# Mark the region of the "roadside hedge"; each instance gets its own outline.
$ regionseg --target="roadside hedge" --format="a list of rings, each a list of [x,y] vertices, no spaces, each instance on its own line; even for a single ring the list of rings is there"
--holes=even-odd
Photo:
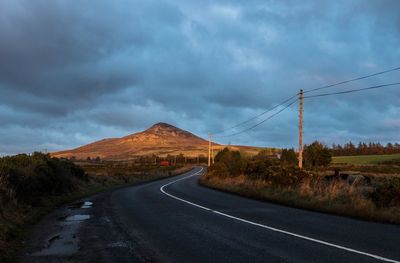
[[[52,195],[60,195],[72,191],[74,187],[73,180],[77,179],[82,180],[88,180],[82,168],[69,161],[50,157],[50,155],[36,152],[31,155],[22,154],[0,158],[0,201],[4,204],[9,202],[14,203],[23,203],[33,205],[39,202],[41,198]]]

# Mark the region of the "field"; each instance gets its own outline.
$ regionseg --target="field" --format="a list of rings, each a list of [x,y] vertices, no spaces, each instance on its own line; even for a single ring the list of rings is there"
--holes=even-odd
[[[400,154],[391,154],[389,155],[369,155],[349,156],[336,156],[332,158],[332,164],[356,164],[354,165],[361,164],[359,165],[366,164],[376,164],[383,161],[389,161],[395,159],[400,159]]]

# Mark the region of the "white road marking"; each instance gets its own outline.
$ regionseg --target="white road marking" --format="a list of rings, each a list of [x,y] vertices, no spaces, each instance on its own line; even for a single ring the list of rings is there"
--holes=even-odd
[[[190,178],[197,175],[201,173],[205,169],[201,166],[201,170],[193,174],[170,182],[160,187],[160,191],[166,195],[177,200],[213,213],[232,219],[252,225],[291,236],[310,241],[316,243],[331,247],[366,256],[382,261],[396,263],[400,263],[400,261],[395,260],[387,258],[377,255],[361,251],[347,247],[331,243],[321,240],[305,236],[273,227],[265,225],[234,216],[221,212],[214,210],[209,208],[183,199],[168,193],[164,189],[164,188],[177,182],[183,180]]]
[[[191,202],[180,198],[170,194],[165,191],[164,188],[167,186],[182,180],[187,179],[191,177],[195,176],[201,173],[204,169],[205,168],[201,167],[201,170],[189,176],[184,177],[177,180],[171,181],[171,182],[164,185],[160,188],[160,191],[165,194],[173,198],[178,200],[189,204],[205,210],[211,211],[211,209],[205,207]]]

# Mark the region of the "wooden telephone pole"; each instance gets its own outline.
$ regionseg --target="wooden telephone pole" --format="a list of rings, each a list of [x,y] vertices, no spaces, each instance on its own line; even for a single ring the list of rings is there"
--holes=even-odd
[[[211,165],[211,135],[209,132],[209,140],[208,155],[208,167],[212,166]]]
[[[298,157],[299,162],[298,165],[300,169],[302,169],[303,163],[303,91],[301,88],[299,95],[300,95],[299,98],[299,159]]]
[[[214,149],[212,139],[211,142],[211,163],[214,164]]]

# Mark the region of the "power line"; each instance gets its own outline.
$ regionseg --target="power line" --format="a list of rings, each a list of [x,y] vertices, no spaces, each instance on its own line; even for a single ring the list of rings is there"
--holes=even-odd
[[[219,131],[212,134],[219,134],[224,132],[238,127],[250,122],[250,121],[254,120],[279,107],[283,105],[291,100],[296,97],[297,97],[298,94],[296,94],[278,104],[268,109],[263,112],[248,119],[235,125],[225,129]]]
[[[304,91],[303,94],[332,87],[352,82],[376,76],[395,71],[400,70],[400,67],[394,68],[359,77],[348,80],[343,81],[328,85]],[[232,129],[239,127],[252,121],[274,110],[295,98],[298,94],[292,96],[278,104],[268,109],[263,112],[248,119],[228,128],[216,132],[213,134],[219,134]],[[395,85],[399,85],[399,83],[391,83],[393,84],[388,84],[359,89],[350,90],[346,91],[329,93],[308,96],[304,96],[304,98],[320,97],[332,95],[343,94],[365,90],[374,89]],[[299,99],[297,98],[293,102],[288,105],[278,112],[272,115],[266,119],[240,132],[228,135],[222,136],[218,136],[217,138],[231,137],[232,136],[237,135],[254,128],[258,126],[276,115],[291,105]]]
[[[334,95],[345,94],[362,91],[376,89],[390,86],[399,85],[400,85],[400,82],[396,83],[394,83],[378,85],[369,87],[349,90],[345,91],[328,93],[319,94],[315,95],[305,96],[302,98],[310,98],[328,96]],[[241,131],[232,134],[221,136],[217,136],[213,138],[225,138],[235,136],[243,133],[253,129],[259,126],[267,121],[271,119],[285,110],[296,102],[297,102],[298,98],[296,98],[296,99],[288,104],[280,110],[277,112],[271,115],[267,118],[259,122],[254,125],[247,128]],[[254,117],[244,122],[242,122],[243,124],[248,122],[278,107],[283,105],[283,104],[288,102],[296,96],[298,95],[296,93],[296,95],[286,100],[280,104],[276,106],[275,106],[264,113],[260,114],[256,117]],[[239,126],[239,123],[238,125],[235,126]]]
[[[298,98],[295,98],[297,99],[293,101],[277,112],[271,115],[267,118],[250,127],[238,132],[232,134],[221,136],[217,136],[213,138],[223,138],[230,137],[241,134],[250,130],[257,127],[258,126],[269,120],[277,115],[292,105],[296,102],[297,102]]]
[[[400,85],[400,82],[396,83],[386,84],[374,86],[363,88],[349,90],[345,91],[328,93],[318,94],[316,95],[304,96],[304,98],[310,98],[328,96],[342,94],[344,94],[356,92],[367,90],[377,89],[380,88],[397,85]]]
[[[379,72],[364,76],[355,78],[353,79],[347,80],[332,84],[316,88],[304,91],[304,93],[308,93],[311,92],[328,88],[352,82],[368,78],[375,76],[380,75],[391,72],[395,71],[400,70],[400,67],[396,67],[391,69]]]

